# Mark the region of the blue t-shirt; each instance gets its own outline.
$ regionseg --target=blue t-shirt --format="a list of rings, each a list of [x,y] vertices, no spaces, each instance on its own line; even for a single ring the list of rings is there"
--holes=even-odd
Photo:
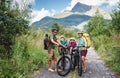
[[[87,46],[87,42],[85,36],[84,38],[83,36],[79,38],[78,45],[79,46],[84,47],[82,46]]]
[[[61,39],[61,44],[65,46],[68,46],[68,44],[67,40],[63,40],[63,42]]]

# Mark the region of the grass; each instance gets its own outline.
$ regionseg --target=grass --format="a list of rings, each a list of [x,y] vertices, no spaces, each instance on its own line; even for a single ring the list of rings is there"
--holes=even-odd
[[[78,74],[77,69],[75,69],[75,70],[71,72],[70,77],[71,78],[77,78],[77,74],[78,76],[77,72]]]
[[[105,62],[107,66],[113,70],[116,74],[120,75],[120,34],[113,32],[112,32],[110,37],[109,35],[109,37],[105,35],[101,35],[93,38],[93,43],[95,48],[99,54],[99,56],[100,54],[102,58]]]
[[[43,32],[39,31],[34,31],[36,32],[30,32],[29,34],[17,37],[16,38],[15,44],[14,45],[12,51],[13,54],[11,59],[0,59],[0,74],[1,78],[28,78],[32,77],[31,74],[35,71],[36,71],[45,66],[46,66],[47,62],[47,58],[48,54],[47,51],[44,50],[42,44],[43,46],[42,42],[43,38]]]
[[[43,45],[43,41],[45,33],[46,32],[40,31],[36,31],[30,30],[30,32],[28,34],[16,37],[15,42],[15,43],[12,47],[12,58],[10,59],[0,59],[0,78],[32,78],[33,76],[36,72],[37,71],[44,67],[46,67],[48,58],[48,53],[45,49],[44,51]],[[59,57],[59,56],[58,52],[56,52],[58,59]],[[55,50],[57,51],[57,49]]]

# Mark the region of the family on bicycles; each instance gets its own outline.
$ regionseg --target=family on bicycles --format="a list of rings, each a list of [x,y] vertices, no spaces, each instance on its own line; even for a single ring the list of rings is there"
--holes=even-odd
[[[68,43],[68,41],[66,40],[69,40],[64,37],[65,36],[61,36],[60,41],[57,39],[56,35],[58,34],[58,30],[56,29],[52,29],[52,34],[49,38],[50,41],[49,42],[48,49],[47,47],[48,53],[48,71],[52,72],[56,71],[57,61],[56,53],[55,50],[56,52],[55,48],[56,44],[59,48],[58,47],[59,54],[61,51],[60,52],[61,48],[58,46],[61,46],[65,48],[69,48],[67,52],[66,50],[67,53],[71,55],[72,54],[72,50],[76,47],[80,47],[78,48],[82,51],[80,52],[81,54],[82,61],[83,67],[83,71],[86,72],[86,62],[87,48],[87,41],[85,37],[83,36],[83,32],[78,32],[78,40],[77,40],[73,37],[70,38]],[[52,60],[54,60],[54,69],[51,68]]]
[[[76,46],[79,46],[81,50],[82,49],[82,51],[81,51],[81,56],[82,56],[82,63],[83,63],[83,67],[84,67],[84,72],[86,72],[86,54],[87,54],[87,42],[84,36],[83,36],[83,32],[78,32],[78,37],[79,37],[78,42],[75,39],[74,37],[70,38],[70,41],[69,40],[68,47],[70,48],[70,51],[69,51],[70,53],[69,54],[72,54],[72,49],[75,48]],[[66,41],[65,37],[64,40],[61,40],[61,44],[65,40]],[[67,42],[66,42],[67,43]],[[64,45],[64,44],[63,44]]]

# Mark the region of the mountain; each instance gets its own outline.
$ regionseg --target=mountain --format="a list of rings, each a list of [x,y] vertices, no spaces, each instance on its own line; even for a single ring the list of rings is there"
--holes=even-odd
[[[73,28],[78,29],[82,31],[82,30],[86,30],[88,21],[85,21],[76,26],[72,26]]]
[[[85,4],[83,4],[79,2],[72,8],[71,12],[78,12],[83,13],[90,10],[91,8],[92,7]]]
[[[69,16],[73,14],[76,14],[74,13],[69,11],[65,11],[54,15],[53,18],[63,18]]]
[[[57,14],[52,17],[57,18],[61,18],[66,17],[70,15],[74,14],[87,15],[92,17],[92,16],[96,15],[96,12],[99,12],[97,13],[101,15],[105,18],[104,19],[112,20],[111,19],[110,13],[100,8],[95,6],[91,6],[84,4],[78,2],[70,11],[66,11],[66,10],[63,12]]]
[[[34,28],[47,28],[51,26],[55,23],[57,23],[64,26],[65,27],[71,29],[69,28],[73,29],[76,28],[74,29],[79,29],[83,30],[87,28],[86,26],[90,18],[92,18],[97,12],[98,14],[103,16],[105,20],[111,20],[111,18],[110,13],[103,10],[98,7],[94,6],[91,6],[84,4],[78,2],[69,12],[68,10],[57,14],[52,17],[47,17],[49,16],[42,18],[44,19],[42,19],[38,21],[33,23],[32,25],[36,27]]]
[[[84,13],[86,15],[92,16],[96,15],[97,11],[98,13],[98,14],[103,16],[104,19],[111,20],[112,19],[109,12],[106,11],[102,9],[95,6],[92,6],[90,10]]]
[[[42,19],[41,20],[34,23],[33,22],[33,26],[39,27],[46,26],[48,27],[54,25],[52,24],[57,23],[66,27],[73,26],[75,26],[81,23],[90,19],[92,17],[85,15],[73,14],[67,17],[57,19],[59,18],[55,18],[49,17],[48,16]]]

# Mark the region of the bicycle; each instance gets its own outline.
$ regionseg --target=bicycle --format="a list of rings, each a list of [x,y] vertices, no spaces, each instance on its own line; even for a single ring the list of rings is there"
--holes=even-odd
[[[71,68],[71,61],[69,57],[67,56],[66,55],[67,48],[62,47],[61,50],[61,58],[58,60],[57,65],[57,71],[58,75],[63,76],[65,76],[70,72]]]
[[[78,75],[81,76],[82,76],[82,60],[80,52],[82,51],[79,51],[79,47],[78,46],[74,48],[73,48],[71,56],[72,67],[70,68],[73,70],[76,68],[74,67],[78,67]]]

